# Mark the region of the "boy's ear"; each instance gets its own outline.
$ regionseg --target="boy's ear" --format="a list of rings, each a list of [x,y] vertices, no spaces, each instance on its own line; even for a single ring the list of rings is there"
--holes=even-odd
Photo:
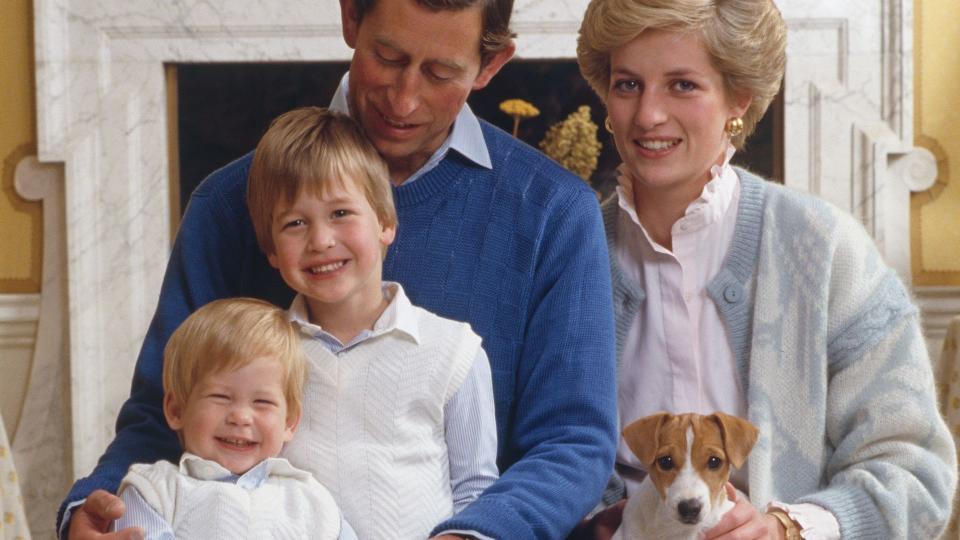
[[[284,435],[284,442],[290,442],[292,439],[295,433],[301,418],[301,412],[297,412],[296,414],[289,414],[288,412],[286,423]]]
[[[387,226],[381,225],[382,229],[380,235],[380,241],[382,246],[385,247],[390,246],[395,239],[397,227],[396,224]]]
[[[267,254],[267,258],[270,265],[275,269],[279,269],[277,256],[275,252]]]
[[[171,392],[166,392],[164,396],[163,405],[164,414],[167,422],[170,428],[175,431],[180,431],[183,427],[183,407]]]

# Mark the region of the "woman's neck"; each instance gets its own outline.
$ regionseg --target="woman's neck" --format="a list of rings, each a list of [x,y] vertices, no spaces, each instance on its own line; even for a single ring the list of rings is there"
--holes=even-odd
[[[713,178],[713,166],[700,175],[700,181],[684,182],[674,186],[660,187],[645,186],[642,182],[633,182],[632,190],[634,207],[641,224],[654,241],[672,252],[672,229],[674,224],[684,216],[687,208],[701,196],[706,186]],[[726,159],[726,149],[719,154],[714,166],[722,167]]]
[[[683,217],[689,205],[701,195],[709,178],[704,178],[704,182],[693,185],[692,189],[686,186],[677,187],[672,189],[649,190],[635,185],[633,190],[634,204],[638,219],[653,241],[667,249],[672,251],[672,226]]]

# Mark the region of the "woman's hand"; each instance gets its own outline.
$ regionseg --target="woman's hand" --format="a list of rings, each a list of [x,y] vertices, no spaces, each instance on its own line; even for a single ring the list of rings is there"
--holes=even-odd
[[[777,519],[772,516],[759,512],[748,500],[739,498],[735,489],[729,482],[726,486],[728,498],[736,504],[731,510],[727,512],[717,525],[707,532],[706,538],[712,540],[785,540],[785,531]]]

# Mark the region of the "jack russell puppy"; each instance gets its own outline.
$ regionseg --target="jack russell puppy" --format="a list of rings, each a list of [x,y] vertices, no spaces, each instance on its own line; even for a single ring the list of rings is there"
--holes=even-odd
[[[704,532],[715,526],[734,503],[728,500],[725,487],[732,467],[741,468],[758,437],[758,430],[746,420],[721,413],[707,415],[659,413],[639,419],[623,430],[624,441],[647,469],[648,475],[626,504],[621,525],[612,540],[691,540],[702,538]]]

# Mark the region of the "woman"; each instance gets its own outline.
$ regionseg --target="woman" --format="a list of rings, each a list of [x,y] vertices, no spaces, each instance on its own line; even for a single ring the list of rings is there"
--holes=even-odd
[[[784,72],[786,31],[781,15],[770,0],[593,0],[587,10],[577,48],[581,72],[607,105],[607,123],[623,161],[616,195],[604,203],[617,317],[620,427],[656,411],[725,412],[750,419],[762,433],[746,467],[732,481],[747,494],[710,534],[711,538],[893,538],[935,538],[947,521],[956,479],[956,456],[950,436],[938,413],[932,375],[915,307],[895,273],[883,263],[869,236],[854,219],[820,200],[767,182],[728,163],[736,148],[741,148],[778,90]],[[621,442],[616,467],[629,493],[645,475],[635,456]],[[617,518],[615,508],[601,514],[599,522]]]

